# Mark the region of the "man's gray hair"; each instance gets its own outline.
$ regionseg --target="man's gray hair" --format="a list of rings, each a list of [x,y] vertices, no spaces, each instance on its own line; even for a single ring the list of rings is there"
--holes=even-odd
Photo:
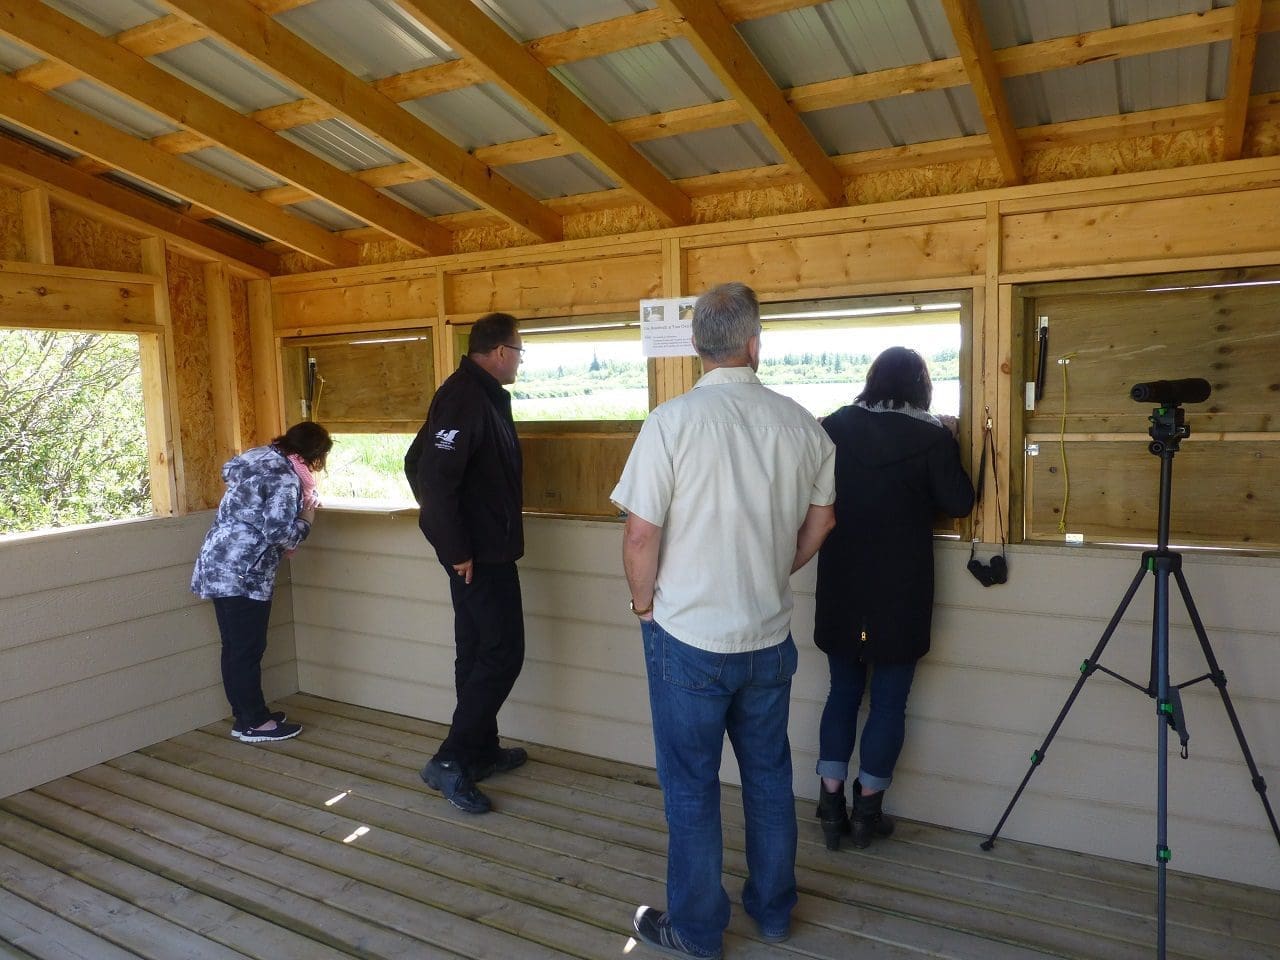
[[[715,286],[698,297],[695,303],[693,319],[693,337],[698,353],[705,358],[717,363],[746,356],[748,340],[762,332],[758,301],[753,289],[740,282],[729,282]]]

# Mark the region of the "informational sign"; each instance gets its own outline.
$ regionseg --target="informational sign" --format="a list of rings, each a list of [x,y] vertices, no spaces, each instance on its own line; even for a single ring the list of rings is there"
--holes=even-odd
[[[691,356],[696,354],[692,344],[692,325],[695,297],[686,297],[662,299],[649,299],[640,301],[640,320],[643,356],[650,357]]]

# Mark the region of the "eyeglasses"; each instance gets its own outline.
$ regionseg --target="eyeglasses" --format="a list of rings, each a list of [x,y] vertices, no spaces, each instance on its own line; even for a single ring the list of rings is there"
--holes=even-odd
[[[521,358],[523,358],[525,352],[525,348],[518,346],[510,344],[500,344],[508,349],[514,350],[518,352]]]

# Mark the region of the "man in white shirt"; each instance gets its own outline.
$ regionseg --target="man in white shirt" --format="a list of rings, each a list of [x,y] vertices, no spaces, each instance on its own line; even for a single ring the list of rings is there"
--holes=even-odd
[[[834,524],[834,446],[811,414],[795,402],[763,387],[758,378],[761,324],[755,292],[739,282],[714,287],[696,300],[692,339],[706,371],[693,390],[654,409],[642,427],[611,500],[627,513],[623,557],[633,611],[640,618],[647,666],[657,762],[669,831],[666,911],[642,905],[635,915],[636,936],[656,948],[680,956],[718,959],[731,912],[721,881],[723,850],[719,804],[719,767],[726,732],[734,748],[742,779],[748,871],[741,901],[767,942],[786,940],[797,895],[794,869],[797,833],[787,726],[791,682],[798,656],[790,634],[790,575],[811,559]]]

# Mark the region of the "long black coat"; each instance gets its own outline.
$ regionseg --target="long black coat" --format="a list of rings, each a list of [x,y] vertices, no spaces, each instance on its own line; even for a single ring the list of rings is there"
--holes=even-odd
[[[836,525],[819,553],[814,639],[818,647],[826,652],[857,651],[869,662],[901,663],[915,661],[929,651],[934,582],[933,527],[936,515],[967,516],[974,504],[974,489],[960,461],[958,445],[947,428],[913,413],[847,405],[822,422],[836,446]],[[863,631],[867,642],[858,648]]]

